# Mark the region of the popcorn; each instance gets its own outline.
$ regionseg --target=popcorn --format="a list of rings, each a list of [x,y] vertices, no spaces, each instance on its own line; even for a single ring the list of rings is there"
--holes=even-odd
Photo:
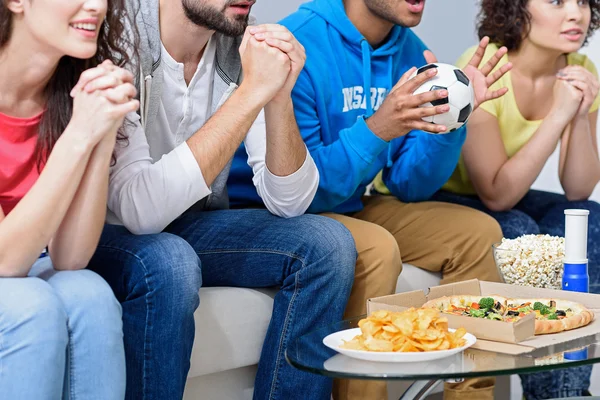
[[[545,235],[524,235],[515,239],[503,239],[501,243],[494,247],[494,257],[497,265],[506,283],[524,286],[529,286],[541,288],[562,289],[562,283],[564,248],[564,238]]]

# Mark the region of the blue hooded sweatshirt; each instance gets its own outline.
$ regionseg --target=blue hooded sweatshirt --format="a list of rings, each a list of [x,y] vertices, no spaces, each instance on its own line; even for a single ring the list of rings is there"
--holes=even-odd
[[[466,127],[444,135],[435,135],[415,130],[405,136],[386,142],[374,134],[364,121],[379,108],[388,93],[408,69],[426,64],[423,53],[426,47],[410,29],[395,25],[384,44],[374,49],[346,16],[342,0],[317,0],[303,5],[298,11],[281,21],[306,48],[307,60],[292,94],[296,118],[302,136],[319,170],[321,182],[309,212],[327,212],[348,213],[360,211],[363,207],[361,197],[378,172],[383,169],[383,180],[393,195],[405,202],[426,201],[449,179],[457,164],[466,135]],[[252,172],[246,163],[247,156],[243,149],[239,149],[235,157],[228,184],[229,194],[233,204],[259,203],[260,199],[252,185]]]

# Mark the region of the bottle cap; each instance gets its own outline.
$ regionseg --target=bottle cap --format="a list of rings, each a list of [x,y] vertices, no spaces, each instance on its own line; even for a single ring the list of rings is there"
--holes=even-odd
[[[588,218],[589,210],[573,209],[564,210],[565,216],[565,255],[564,262],[573,262],[569,260],[580,260],[587,259]]]

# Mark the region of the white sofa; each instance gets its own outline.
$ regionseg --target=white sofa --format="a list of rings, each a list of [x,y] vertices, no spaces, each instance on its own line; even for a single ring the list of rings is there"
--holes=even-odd
[[[199,309],[195,312],[196,328],[196,339],[194,344],[184,400],[239,400],[252,398],[254,379],[262,345],[271,316],[273,301],[276,290],[272,289],[260,290],[224,287],[202,288],[200,294],[201,300]],[[397,291],[402,292],[426,288],[438,285],[440,281],[440,276],[405,264],[403,272],[398,279]]]

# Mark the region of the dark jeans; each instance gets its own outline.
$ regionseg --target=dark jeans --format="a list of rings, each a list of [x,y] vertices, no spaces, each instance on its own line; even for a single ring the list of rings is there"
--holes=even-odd
[[[600,240],[600,204],[592,201],[568,201],[564,195],[534,190],[530,190],[522,200],[511,210],[502,212],[495,212],[488,209],[477,196],[464,196],[444,191],[440,191],[433,196],[432,200],[459,204],[480,210],[495,218],[501,226],[504,237],[512,239],[525,234],[547,234],[555,236],[564,236],[565,222],[564,209],[585,209],[590,211],[588,237],[588,256],[590,284],[590,292],[600,294],[600,246],[596,247]],[[524,394],[528,400],[581,396],[589,389],[592,366],[586,366],[525,375],[521,375]]]
[[[129,233],[123,226],[106,225],[90,268],[105,278],[122,304],[127,368],[127,400],[158,400],[182,398],[190,363],[190,357],[195,334],[193,314],[199,303],[198,291],[201,286],[266,287],[281,287],[275,298],[272,317],[263,346],[255,384],[254,399],[330,399],[332,379],[294,369],[285,360],[285,350],[292,340],[316,328],[341,320],[352,285],[357,254],[351,234],[339,223],[329,218],[311,215],[288,219],[276,217],[265,210],[226,210],[206,212],[187,213],[159,234],[137,236]]]

